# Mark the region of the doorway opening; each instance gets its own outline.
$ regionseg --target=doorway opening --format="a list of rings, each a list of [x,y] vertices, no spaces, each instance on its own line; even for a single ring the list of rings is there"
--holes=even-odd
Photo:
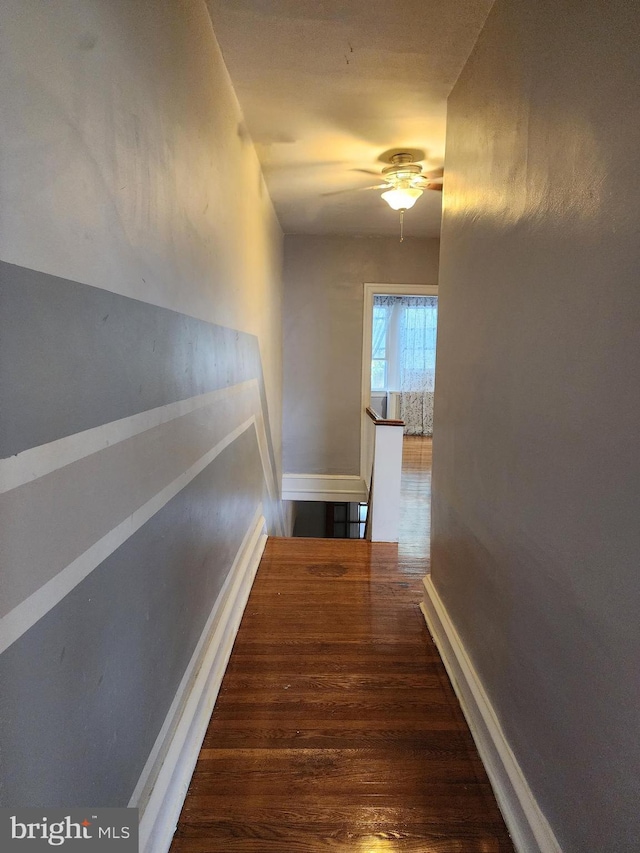
[[[368,453],[366,426],[364,412],[368,405],[381,417],[404,420],[404,435],[431,436],[433,427],[433,405],[434,395],[438,289],[436,285],[421,285],[364,283],[362,382],[361,471],[365,479]]]
[[[365,539],[368,506],[366,502],[334,502],[300,501],[295,503],[295,522],[293,532],[294,537]]]

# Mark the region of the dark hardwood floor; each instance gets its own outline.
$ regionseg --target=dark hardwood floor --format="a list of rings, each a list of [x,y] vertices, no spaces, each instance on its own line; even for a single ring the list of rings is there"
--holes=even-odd
[[[427,569],[431,441],[423,439],[405,439],[402,538],[399,546],[350,540],[269,539],[171,848],[173,853],[501,853],[514,850],[456,698],[418,607],[422,594],[421,579]]]

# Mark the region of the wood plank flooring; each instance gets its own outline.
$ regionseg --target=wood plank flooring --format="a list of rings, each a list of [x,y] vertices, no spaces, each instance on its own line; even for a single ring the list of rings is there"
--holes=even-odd
[[[422,597],[423,590],[421,582],[429,570],[432,448],[432,439],[415,436],[405,436],[403,442],[403,462],[401,488],[401,508],[398,555],[403,571],[419,577],[419,596]]]
[[[453,690],[418,609],[428,554],[430,439],[405,439],[402,540],[399,546],[348,540],[269,539],[173,841],[172,853],[431,853],[504,853],[514,851]]]

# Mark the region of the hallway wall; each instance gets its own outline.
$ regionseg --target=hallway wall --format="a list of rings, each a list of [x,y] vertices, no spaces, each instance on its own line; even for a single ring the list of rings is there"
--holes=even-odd
[[[4,806],[119,806],[142,803],[155,768],[146,764],[174,701],[180,711],[179,687],[246,537],[259,528],[263,512],[272,531],[282,531],[282,508],[278,496],[281,467],[281,263],[282,237],[203,2],[176,0],[52,0],[46,3],[6,0],[0,12],[0,99],[3,117],[2,224],[0,235],[0,377],[3,399],[0,465],[1,582],[0,639],[0,803]]]
[[[640,457],[638,447],[640,352],[640,268],[638,151],[640,147],[640,10],[624,0],[565,3],[498,0],[449,101],[445,198],[442,238],[436,415],[434,439],[432,578],[488,693],[526,778],[565,852],[637,851],[640,836],[639,781],[640,539]]]
[[[363,304],[363,283],[437,284],[439,241],[434,239],[406,238],[402,244],[397,237],[334,237],[287,235],[285,239],[283,339],[284,357],[284,400],[283,467],[289,473],[356,475],[360,473],[360,434]]]

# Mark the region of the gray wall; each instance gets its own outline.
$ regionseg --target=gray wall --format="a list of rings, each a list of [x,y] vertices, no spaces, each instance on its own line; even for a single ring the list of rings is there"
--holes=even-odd
[[[630,2],[498,0],[449,102],[446,197],[442,236],[438,362],[433,484],[433,580],[482,679],[532,789],[565,851],[637,851],[640,835],[640,680],[637,673],[640,656],[640,456],[638,449],[640,350],[640,268],[638,152],[640,148],[640,9]]]
[[[397,237],[331,237],[287,235],[285,239],[283,336],[284,358],[284,401],[283,464],[285,471],[291,473],[354,475],[360,474],[360,430],[363,308],[363,284],[367,282],[437,284],[439,241],[434,239],[406,238],[402,244]]]
[[[263,511],[275,530],[283,515],[273,486],[280,478],[281,358],[281,235],[203,3],[171,0],[55,0],[46,3],[6,0],[0,12],[0,100],[3,117],[3,168],[0,180],[0,381],[2,397],[0,440],[0,703],[1,804],[8,806],[123,806],[130,800],[204,628],[243,540]]]

